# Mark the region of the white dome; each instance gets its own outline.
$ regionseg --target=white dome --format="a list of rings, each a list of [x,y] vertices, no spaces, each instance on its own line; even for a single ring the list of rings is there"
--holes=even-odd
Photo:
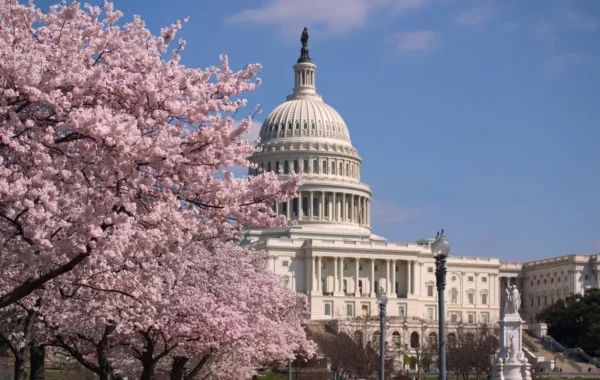
[[[311,137],[329,138],[344,141],[350,144],[350,138],[347,126],[338,112],[334,109],[319,99],[293,99],[285,102],[278,106],[268,115],[263,124],[260,133],[261,140],[263,143],[269,140],[284,138],[288,140],[296,137],[300,138]]]

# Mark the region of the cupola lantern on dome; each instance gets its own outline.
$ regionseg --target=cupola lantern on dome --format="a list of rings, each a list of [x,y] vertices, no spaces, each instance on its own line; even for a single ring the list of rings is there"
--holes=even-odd
[[[349,131],[343,119],[337,111],[323,101],[322,96],[316,93],[315,80],[316,67],[309,55],[308,44],[308,29],[304,28],[300,40],[302,44],[300,57],[293,67],[295,79],[292,93],[265,118],[259,134],[261,141],[259,146],[263,150],[255,153],[248,159],[258,165],[258,170],[271,171],[279,171],[283,177],[292,173],[303,174],[303,184],[300,188],[298,198],[274,206],[275,211],[286,215],[290,219],[297,220],[300,226],[312,225],[326,223],[330,225],[334,224],[342,229],[350,228],[366,236],[370,236],[370,206],[371,192],[368,186],[360,181],[360,171],[361,159],[351,143]]]

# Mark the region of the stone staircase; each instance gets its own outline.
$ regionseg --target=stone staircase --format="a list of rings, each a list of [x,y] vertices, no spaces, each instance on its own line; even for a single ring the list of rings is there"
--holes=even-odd
[[[567,356],[553,347],[543,343],[538,338],[528,334],[524,334],[523,341],[524,345],[534,356],[543,357],[545,361],[555,360],[555,365],[558,370],[562,369],[562,372],[581,372],[586,373],[589,371],[598,371],[597,367],[593,364],[591,364],[580,357],[576,355]]]
[[[539,362],[554,362],[556,369],[566,373],[581,372],[582,368],[576,363],[572,362],[561,354],[557,352],[552,352],[546,349],[538,339],[528,335],[523,335],[523,343],[526,349],[534,356],[538,359],[537,363],[542,364]]]

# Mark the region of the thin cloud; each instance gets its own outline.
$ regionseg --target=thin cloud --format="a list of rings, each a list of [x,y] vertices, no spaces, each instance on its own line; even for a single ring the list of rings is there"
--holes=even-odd
[[[533,33],[540,37],[546,38],[552,36],[554,31],[554,26],[550,23],[545,21],[541,21],[536,23],[532,26],[532,29]]]
[[[495,14],[493,9],[489,6],[474,6],[471,10],[461,13],[456,17],[455,22],[457,25],[466,26],[475,26],[482,25],[494,18]]]
[[[590,15],[577,12],[566,12],[563,16],[566,22],[571,28],[590,31],[596,31],[600,26],[600,19],[594,15]]]
[[[574,66],[582,64],[588,60],[588,56],[584,54],[570,53],[564,53],[554,57],[547,62],[547,68],[552,71],[560,71],[565,69],[571,66]]]
[[[389,37],[395,44],[394,51],[399,54],[428,51],[432,49],[441,41],[441,37],[438,32],[431,30],[419,30],[421,31],[399,32],[392,35]]]
[[[403,222],[423,214],[426,210],[419,208],[406,208],[398,206],[397,205],[373,200],[372,202],[371,217],[375,222],[394,223]]]
[[[323,30],[327,34],[342,34],[353,29],[364,26],[373,12],[379,10],[384,9],[394,12],[402,12],[420,7],[430,0],[345,0],[341,2],[337,0],[269,0],[261,6],[244,10],[229,17],[226,21],[236,23],[248,23],[260,25],[273,25],[279,27],[279,32],[286,37],[296,35],[301,28],[305,26]]]

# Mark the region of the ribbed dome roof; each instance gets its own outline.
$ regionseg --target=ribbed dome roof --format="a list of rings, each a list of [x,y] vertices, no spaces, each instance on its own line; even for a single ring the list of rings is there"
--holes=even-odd
[[[350,143],[350,138],[347,126],[338,112],[330,106],[319,99],[304,98],[298,99],[288,100],[277,107],[268,115],[263,124],[260,133],[261,141],[265,142],[269,140],[281,138],[310,137],[317,137],[330,138],[344,141]]]

